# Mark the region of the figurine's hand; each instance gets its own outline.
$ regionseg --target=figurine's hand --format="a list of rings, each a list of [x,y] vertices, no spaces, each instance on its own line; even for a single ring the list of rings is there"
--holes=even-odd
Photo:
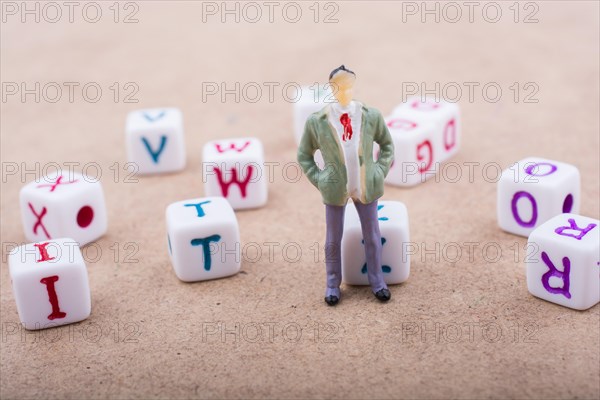
[[[315,187],[319,188],[320,174],[320,170],[315,162],[313,157],[312,161],[313,165],[306,169],[303,167],[305,175],[306,175],[308,179]]]
[[[374,141],[379,144],[380,148],[379,157],[376,163],[383,173],[384,177],[388,174],[390,168],[394,158],[394,146],[393,141],[382,115],[380,113],[379,115],[376,132],[374,136]]]
[[[310,116],[305,125],[305,129],[298,150],[297,159],[304,173],[313,185],[318,188],[320,171],[314,159],[314,155],[318,147],[314,131],[312,119]]]

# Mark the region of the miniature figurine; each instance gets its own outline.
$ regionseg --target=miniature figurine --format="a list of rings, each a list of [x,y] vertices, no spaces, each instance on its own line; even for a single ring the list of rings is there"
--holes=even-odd
[[[343,232],[345,207],[348,199],[352,199],[360,219],[366,255],[368,280],[375,297],[382,302],[390,300],[391,294],[383,278],[381,259],[382,244],[378,220],[378,200],[384,193],[384,179],[390,169],[394,156],[394,148],[392,138],[380,112],[353,99],[353,91],[356,75],[342,65],[331,72],[329,79],[336,100],[318,112],[314,113],[307,119],[298,152],[298,161],[309,180],[321,192],[326,212],[326,241],[325,246],[327,285],[325,295],[325,302],[332,307],[340,301],[341,265],[341,243]],[[321,171],[315,162],[314,154],[319,149],[325,162],[325,168]],[[373,142],[379,143],[380,151],[376,162],[373,156]]]

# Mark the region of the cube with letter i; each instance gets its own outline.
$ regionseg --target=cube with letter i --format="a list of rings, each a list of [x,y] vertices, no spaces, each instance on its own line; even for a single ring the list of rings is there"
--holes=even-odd
[[[394,161],[385,180],[386,183],[398,186],[413,186],[420,183],[434,175],[431,170],[435,168],[435,162],[438,161],[434,146],[435,140],[435,124],[430,121],[422,121],[405,117],[394,116],[386,118],[386,124],[394,142],[395,152],[395,156]]]
[[[578,213],[580,201],[580,175],[578,169],[574,166],[569,164],[537,157],[529,157],[517,162],[503,172],[497,184],[497,216],[499,225],[504,231],[523,236],[528,236],[535,228],[556,215],[563,213]]]
[[[532,254],[526,261],[527,286],[530,293],[535,296],[563,306],[579,310],[589,309],[600,301],[600,228],[598,220],[570,213],[565,213],[554,217],[537,227],[530,235],[528,241],[528,247],[533,248]]]
[[[186,159],[182,112],[176,108],[157,108],[132,111],[128,114],[126,124],[126,140],[128,161],[136,165],[140,174],[151,174],[173,172],[185,168]]]
[[[461,129],[460,110],[458,104],[444,101],[437,101],[432,98],[427,98],[413,97],[398,106],[393,110],[392,115],[396,117],[401,117],[414,122],[430,122],[434,124],[433,152],[435,158],[435,162],[444,162],[453,156],[459,151],[461,143]]]
[[[32,242],[45,241],[61,237],[69,237],[78,242],[81,246],[97,239],[106,233],[107,227],[107,216],[103,191],[101,184],[97,179],[70,171],[59,171],[55,174],[49,175],[37,181],[33,181],[24,186],[20,192],[20,204],[23,227],[26,238]]]
[[[9,268],[13,291],[20,320],[26,329],[33,330],[42,329],[82,321],[90,315],[91,309],[91,300],[88,277],[86,266],[76,241],[70,238],[61,238],[23,245],[17,248],[9,255]]]
[[[257,138],[239,138],[210,141],[203,146],[203,160],[202,171],[206,196],[221,196],[227,199],[235,210],[261,207],[266,204],[268,196],[268,172],[264,167],[264,155],[262,143]]]
[[[241,249],[239,229],[237,219],[231,205],[222,197],[208,197],[186,200],[170,204],[166,210],[168,252],[174,269],[177,276],[180,280],[188,282],[214,279],[229,276],[235,274],[239,271],[241,263]]]
[[[382,253],[381,257],[384,280],[387,284],[398,284],[407,280],[410,273],[410,256],[405,252],[406,246],[409,241],[409,223],[407,209],[403,203],[396,201],[379,201],[378,206],[378,219],[381,233],[382,247]],[[366,259],[360,221],[358,214],[353,204],[347,204],[345,214],[345,223],[341,246],[342,262],[342,278],[345,283],[353,285],[369,285],[368,279]]]

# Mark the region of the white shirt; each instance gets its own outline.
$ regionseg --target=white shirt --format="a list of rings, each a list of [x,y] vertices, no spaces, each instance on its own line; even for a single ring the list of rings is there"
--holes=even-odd
[[[331,105],[329,115],[329,121],[335,129],[338,135],[339,141],[342,146],[347,173],[348,182],[347,183],[347,191],[349,196],[357,200],[361,198],[360,169],[358,153],[361,133],[362,110],[362,106],[358,101],[353,101],[345,108],[336,102]],[[353,132],[351,139],[343,141],[344,128],[340,120],[341,116],[347,113],[351,121],[352,132]]]

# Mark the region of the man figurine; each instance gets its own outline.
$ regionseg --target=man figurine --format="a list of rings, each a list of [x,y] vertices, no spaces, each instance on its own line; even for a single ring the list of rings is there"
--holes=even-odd
[[[298,151],[298,160],[309,181],[321,191],[326,213],[326,241],[325,246],[327,285],[325,295],[325,302],[332,307],[340,301],[341,265],[341,243],[343,232],[345,206],[350,197],[353,201],[360,219],[367,262],[368,279],[373,293],[378,300],[385,302],[391,298],[391,294],[384,281],[381,262],[382,243],[378,220],[378,200],[383,194],[384,179],[388,172],[394,157],[394,149],[391,136],[380,112],[353,99],[353,88],[356,78],[355,73],[347,69],[343,65],[331,72],[329,79],[336,101],[328,105],[308,118]],[[315,150],[320,150],[325,162],[325,169],[321,171],[314,161]],[[379,143],[380,152],[377,162],[373,158],[373,142]]]

